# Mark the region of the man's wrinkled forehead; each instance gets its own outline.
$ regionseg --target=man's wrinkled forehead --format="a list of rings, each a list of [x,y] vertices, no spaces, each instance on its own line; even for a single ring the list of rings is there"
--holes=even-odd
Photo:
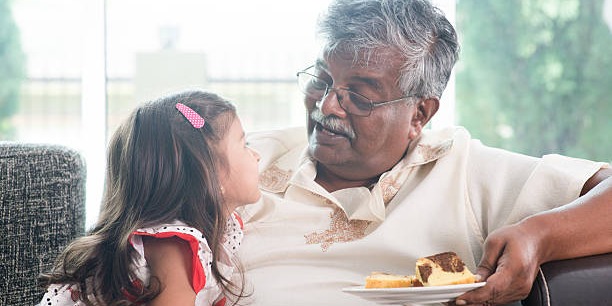
[[[319,57],[316,62],[317,67],[327,68],[327,63],[337,61],[351,62],[351,66],[355,68],[362,68],[385,69],[391,67],[401,67],[399,52],[395,52],[390,48],[367,49],[363,50],[352,50],[348,48],[337,46],[334,48],[327,46],[322,49]]]

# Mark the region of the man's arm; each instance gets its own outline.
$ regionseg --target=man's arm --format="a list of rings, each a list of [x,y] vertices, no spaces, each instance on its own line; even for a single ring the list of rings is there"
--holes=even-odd
[[[612,176],[612,168],[603,168],[596,173],[590,178],[586,181],[580,194],[582,196],[592,189],[600,183],[605,180]]]
[[[516,224],[495,230],[485,241],[484,254],[477,271],[487,283],[487,285],[458,297],[456,305],[479,304],[501,304],[519,300],[527,296],[541,264],[550,261],[612,252],[612,169],[607,168],[600,170],[587,181],[582,190],[582,196],[567,205],[531,216]]]

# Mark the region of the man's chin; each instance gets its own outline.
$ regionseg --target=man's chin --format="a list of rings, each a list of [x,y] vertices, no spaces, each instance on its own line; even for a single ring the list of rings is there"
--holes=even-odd
[[[344,150],[336,146],[324,144],[314,143],[309,143],[309,153],[312,158],[318,162],[327,165],[339,165],[345,163],[348,155],[350,154],[344,153],[343,154]]]

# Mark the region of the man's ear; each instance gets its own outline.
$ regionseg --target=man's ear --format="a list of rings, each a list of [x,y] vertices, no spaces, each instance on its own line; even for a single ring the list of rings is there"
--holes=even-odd
[[[431,119],[439,109],[439,100],[436,98],[428,98],[418,102],[415,106],[415,112],[414,112],[411,124],[410,138],[414,139],[419,136],[423,128]]]

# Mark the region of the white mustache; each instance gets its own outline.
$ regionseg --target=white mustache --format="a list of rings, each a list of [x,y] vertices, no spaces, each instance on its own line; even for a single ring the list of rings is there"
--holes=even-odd
[[[336,133],[342,134],[346,136],[351,140],[356,138],[356,135],[353,129],[348,125],[343,122],[340,118],[333,116],[325,116],[319,108],[314,108],[310,115],[310,119],[320,124],[324,127]]]

